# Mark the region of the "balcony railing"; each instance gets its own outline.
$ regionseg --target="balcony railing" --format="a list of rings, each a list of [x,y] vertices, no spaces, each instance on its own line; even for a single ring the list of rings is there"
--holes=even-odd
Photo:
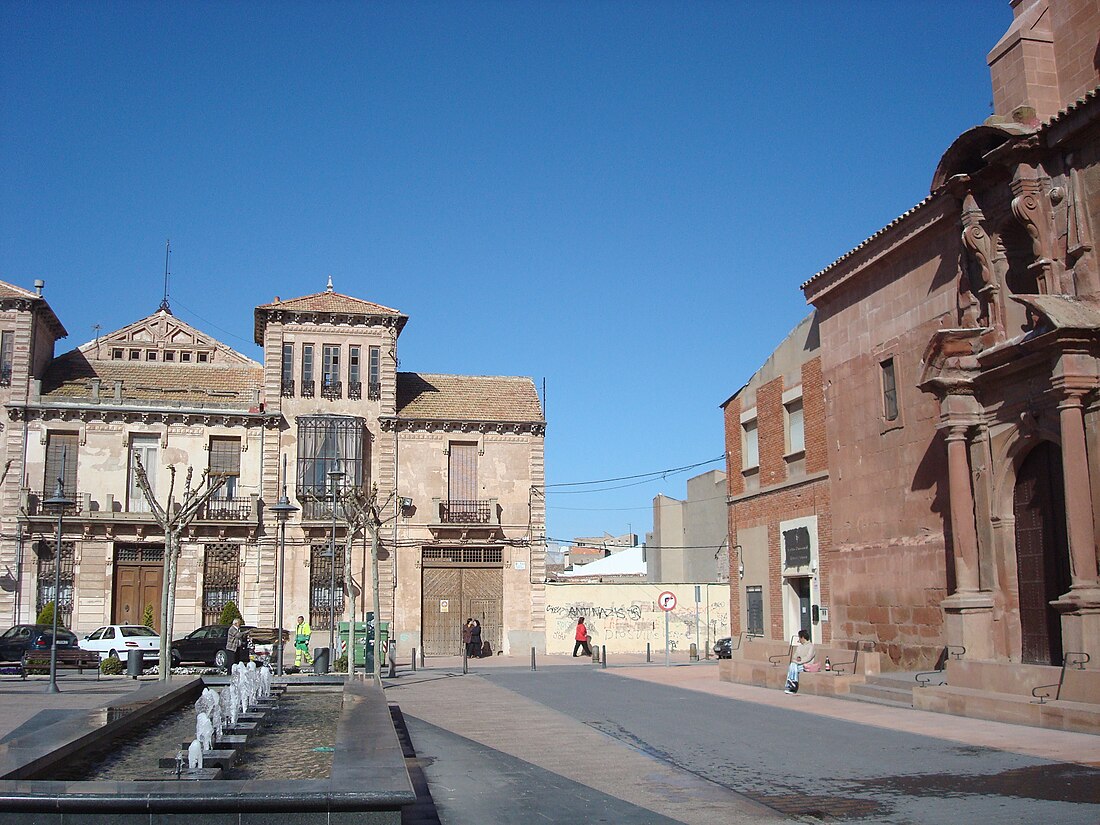
[[[340,381],[327,381],[322,384],[321,393],[321,397],[328,399],[338,399],[342,397],[342,386]]]
[[[444,524],[488,524],[493,523],[496,508],[494,500],[441,500],[440,505],[440,522]]]
[[[251,497],[220,498],[210,498],[204,505],[202,518],[221,521],[247,521],[253,514],[253,502]]]
[[[293,379],[282,379],[281,395],[284,397],[293,397],[295,387],[295,383]]]
[[[300,498],[302,520],[307,521],[314,521],[331,520],[333,516],[333,503],[331,499],[319,498],[305,496]]]
[[[55,489],[40,492],[23,487],[23,494],[24,508],[27,514],[33,516],[49,515],[57,516],[56,508],[44,503],[54,495]],[[73,502],[63,508],[63,515],[74,515],[83,511],[86,505],[90,507],[90,501],[86,502],[87,494],[78,491],[74,492],[65,491],[65,497]]]
[[[12,379],[12,370],[11,365],[0,367],[0,386],[10,386]]]
[[[360,400],[362,396],[362,386],[360,382],[348,382],[348,400]]]
[[[381,395],[381,387],[380,382],[370,382],[368,385],[368,400],[379,400]]]
[[[303,381],[301,385],[301,397],[314,397],[314,381]]]

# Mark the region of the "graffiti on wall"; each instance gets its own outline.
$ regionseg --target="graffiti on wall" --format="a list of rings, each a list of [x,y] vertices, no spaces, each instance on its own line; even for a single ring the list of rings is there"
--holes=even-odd
[[[577,618],[584,617],[594,644],[623,652],[645,652],[647,643],[654,649],[663,649],[665,641],[665,612],[658,607],[656,599],[661,589],[672,589],[678,596],[678,606],[669,614],[669,645],[672,650],[687,650],[690,645],[697,642],[704,647],[730,632],[728,586],[716,584],[702,585],[705,594],[697,613],[693,585],[660,586],[631,584],[584,584],[548,585],[546,613],[547,652],[566,653],[573,651]]]

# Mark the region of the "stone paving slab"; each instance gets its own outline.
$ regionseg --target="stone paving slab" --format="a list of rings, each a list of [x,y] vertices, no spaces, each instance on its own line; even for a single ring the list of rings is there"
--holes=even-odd
[[[583,787],[676,822],[700,825],[783,820],[777,813],[741,795],[665,763],[578,720],[530,700],[475,675],[419,675],[400,684],[387,683],[387,699],[400,705],[413,733],[413,745],[420,751],[414,736],[417,721],[460,738],[466,747],[482,746],[495,762],[507,755],[512,776],[538,771],[540,781],[530,783],[529,794],[541,795],[539,799],[527,799],[524,804],[550,812],[561,794],[571,794],[574,802]],[[451,805],[473,804],[478,811],[493,804],[484,795],[494,792],[484,783],[488,775],[475,770],[464,790],[467,800]],[[424,768],[439,806],[444,807],[436,782],[454,782],[453,768],[434,772],[431,766]],[[507,797],[497,797],[498,804],[508,804]]]

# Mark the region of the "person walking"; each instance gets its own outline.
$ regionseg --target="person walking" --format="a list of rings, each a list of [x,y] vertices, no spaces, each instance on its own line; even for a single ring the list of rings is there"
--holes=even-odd
[[[241,618],[234,618],[229,628],[225,645],[227,653],[226,660],[226,672],[231,674],[233,665],[239,660],[240,650],[244,642],[241,630]]]
[[[590,636],[583,616],[578,619],[575,631],[575,644],[573,653],[573,657],[578,657],[578,650],[582,650],[585,656],[592,657],[592,652],[589,644]]]
[[[294,650],[295,650],[294,663],[294,667],[301,668],[303,661],[312,667],[313,660],[309,652],[309,646],[311,634],[311,628],[309,624],[302,615],[298,615],[295,633]]]
[[[471,634],[473,622],[473,618],[468,618],[462,627],[461,637],[463,654],[468,658],[472,655],[471,650]]]

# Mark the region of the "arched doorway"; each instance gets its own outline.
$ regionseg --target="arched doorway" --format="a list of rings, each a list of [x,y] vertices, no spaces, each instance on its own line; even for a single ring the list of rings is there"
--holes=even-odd
[[[1015,533],[1021,630],[1021,660],[1025,663],[1062,665],[1061,615],[1048,604],[1068,591],[1071,583],[1064,499],[1064,484],[1060,449],[1056,444],[1044,440],[1030,452],[1019,469],[1014,492]]]

